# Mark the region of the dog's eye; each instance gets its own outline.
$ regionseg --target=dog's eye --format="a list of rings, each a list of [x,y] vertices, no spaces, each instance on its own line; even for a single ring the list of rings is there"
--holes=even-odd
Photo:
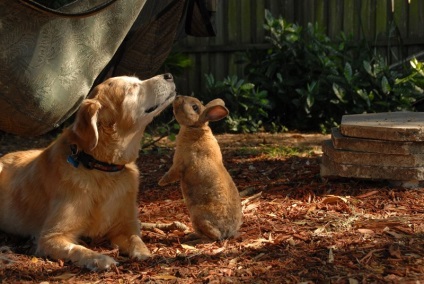
[[[199,106],[195,104],[193,104],[192,107],[193,110],[198,113],[199,111]]]

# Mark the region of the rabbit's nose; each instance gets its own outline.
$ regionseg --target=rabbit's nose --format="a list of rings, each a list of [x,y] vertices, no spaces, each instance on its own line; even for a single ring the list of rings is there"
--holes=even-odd
[[[171,73],[166,73],[163,75],[165,80],[169,81],[173,81],[173,77]]]

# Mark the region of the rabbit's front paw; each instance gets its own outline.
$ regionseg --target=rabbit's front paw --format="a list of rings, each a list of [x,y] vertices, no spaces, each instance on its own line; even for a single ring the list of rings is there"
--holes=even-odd
[[[168,178],[168,174],[166,174],[159,180],[158,185],[163,186],[169,183]]]
[[[169,173],[167,173],[159,180],[158,184],[161,186],[163,186],[174,182],[178,180],[177,178],[173,176],[168,172]]]
[[[180,178],[181,173],[180,172],[180,167],[173,165],[163,177],[159,180],[158,184],[161,186],[178,181]]]

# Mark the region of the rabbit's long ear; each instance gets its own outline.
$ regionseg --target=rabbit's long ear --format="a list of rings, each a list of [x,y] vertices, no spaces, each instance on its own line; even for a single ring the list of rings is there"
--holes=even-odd
[[[78,110],[74,124],[72,128],[73,131],[77,136],[80,140],[81,146],[86,149],[92,150],[97,146],[98,140],[98,131],[97,126],[98,112],[102,105],[98,101],[91,99],[87,99],[82,102],[79,110]]]
[[[202,113],[199,119],[200,122],[204,123],[208,121],[217,121],[222,119],[226,117],[229,113],[228,109],[224,106],[220,104],[216,105],[208,106],[209,105],[208,103],[207,107]]]
[[[219,99],[215,99],[211,101],[205,105],[206,108],[217,105],[224,106],[225,108],[225,102],[221,99],[217,98]]]

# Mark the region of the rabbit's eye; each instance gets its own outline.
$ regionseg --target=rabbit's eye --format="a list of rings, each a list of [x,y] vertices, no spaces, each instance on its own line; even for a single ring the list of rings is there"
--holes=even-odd
[[[195,104],[193,104],[192,107],[193,110],[198,113],[199,111],[199,106]]]

